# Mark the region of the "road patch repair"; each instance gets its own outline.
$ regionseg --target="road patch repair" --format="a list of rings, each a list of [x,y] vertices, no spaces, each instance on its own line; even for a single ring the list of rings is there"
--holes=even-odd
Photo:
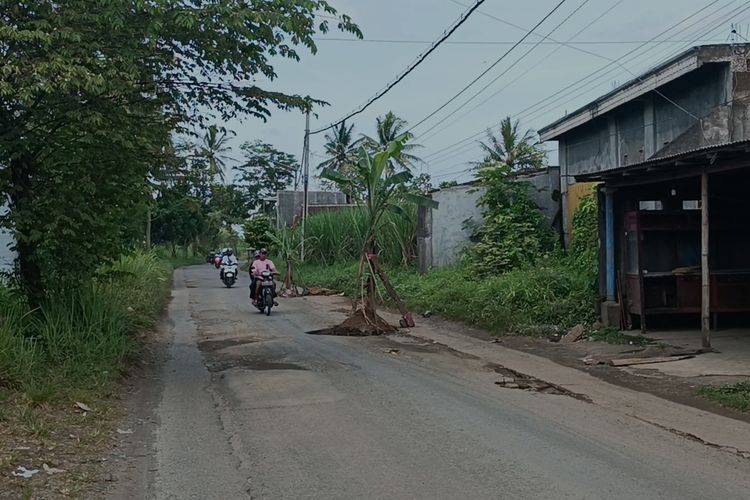
[[[472,356],[505,369],[498,385],[510,388],[532,391],[536,388],[549,391],[557,391],[621,414],[627,415],[677,434],[695,436],[695,440],[726,451],[733,452],[744,458],[750,457],[750,428],[746,422],[669,400],[655,395],[608,382],[580,369],[562,365],[546,357],[503,346],[500,339],[487,342],[485,333],[467,326],[435,318],[423,318],[415,328],[400,330],[399,334],[386,336],[392,338],[408,335],[423,344],[438,343],[448,349]],[[335,297],[322,297],[315,302],[327,308],[333,317],[338,317],[333,311],[341,308],[346,299]],[[643,349],[630,349],[629,358],[634,358],[633,353],[645,351],[649,354],[665,349],[663,345],[650,343]],[[380,313],[388,322],[398,322],[398,314],[381,310]],[[653,363],[647,366],[667,365],[688,362],[692,359],[675,360],[674,362]],[[590,343],[579,341],[568,345],[586,349]],[[683,352],[682,355],[696,356],[695,353],[686,354],[676,347],[674,352]],[[549,387],[547,381],[554,381],[554,387]],[[585,366],[578,357],[580,366]],[[523,383],[515,382],[518,377]]]
[[[517,371],[498,364],[490,363],[485,366],[490,369],[503,376],[495,384],[501,387],[511,389],[519,389],[546,394],[561,395],[570,397],[590,403],[592,402],[590,398],[584,394],[577,393],[558,385]]]

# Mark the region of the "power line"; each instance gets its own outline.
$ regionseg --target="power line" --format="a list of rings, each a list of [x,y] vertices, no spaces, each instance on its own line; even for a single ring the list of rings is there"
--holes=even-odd
[[[549,95],[514,115],[519,116],[557,97],[571,89],[580,89],[579,85],[597,75],[608,68],[614,66],[611,62],[597,70],[554,93]],[[717,3],[719,0],[714,1],[694,12],[660,33],[649,40],[655,40],[679,26],[688,20],[697,16]],[[427,156],[427,158],[438,155],[483,134],[489,127],[484,127],[482,130],[450,145],[446,146],[435,152]],[[624,54],[620,59],[633,54],[640,50],[646,44],[643,44],[638,47]]]
[[[410,128],[413,129],[419,126],[450,104],[483,77],[503,60],[522,42],[531,35],[531,33],[539,27],[563,5],[566,0],[561,0],[558,4],[541,19],[538,23],[507,51],[491,65],[475,78],[460,91],[416,124]]]
[[[583,0],[579,6],[548,32],[546,36],[538,41],[530,48],[503,71],[457,108],[425,131],[421,135],[426,134],[433,130],[460,111],[465,107],[473,100],[504,76],[539,46],[543,40],[551,35],[589,3],[590,0]]]
[[[444,162],[467,153],[476,147],[478,147],[478,143],[469,143],[470,146],[467,150],[466,145],[459,147],[460,151],[457,150],[446,157],[441,157],[438,161],[429,163],[432,166]],[[730,19],[734,16],[740,15],[750,9],[750,4],[746,3],[738,7],[733,9],[728,13],[720,14],[719,18],[726,18]],[[688,45],[694,44],[698,40],[703,39],[703,37],[712,35],[716,31],[718,30],[726,19],[722,19],[720,24],[706,31],[699,31],[696,38],[691,40]],[[566,144],[566,149],[570,149],[584,144],[603,140],[601,137],[585,140],[574,143]],[[632,130],[642,129],[653,124],[647,124],[630,127],[625,131]],[[727,5],[709,14],[709,16],[712,16],[725,8],[728,4]],[[687,27],[682,29],[681,32],[685,31],[698,23],[692,23]],[[711,112],[707,112],[704,116],[695,118],[699,120],[705,118]],[[732,100],[730,100],[720,104],[725,105],[731,104]],[[718,21],[716,19],[709,22],[711,23]],[[665,95],[664,98],[671,102]],[[444,171],[444,169],[440,169],[439,172]],[[663,124],[663,121],[658,122]],[[680,50],[678,54],[682,51]]]
[[[719,14],[717,18],[709,21],[718,25],[706,32],[701,28],[693,32],[698,34],[687,46],[681,47],[674,51],[669,48],[665,51],[658,52],[656,56],[653,60],[654,64],[650,65],[643,73],[647,72],[673,57],[678,55],[705,36],[710,35],[719,28],[725,21],[750,9],[750,4],[747,3],[742,6],[735,8],[728,13]],[[574,97],[562,103],[559,102],[549,103],[542,108],[532,112],[528,108],[519,113],[519,118],[531,119],[535,119],[552,109],[558,108],[583,96],[595,88],[600,87],[608,82],[601,82],[590,89],[579,93]],[[601,69],[605,69],[615,64],[631,75],[634,73],[622,65],[641,59],[643,54],[639,55],[634,55],[621,63],[618,61],[614,61]],[[614,67],[605,73],[595,78],[585,85],[587,86],[606,77],[618,69]],[[681,29],[681,33],[685,31],[705,20],[705,17]],[[708,15],[713,16],[734,2],[729,3]],[[656,89],[656,93],[663,97],[669,102],[670,100]],[[639,76],[633,79],[642,81]],[[573,93],[581,89],[579,88],[573,91]],[[530,114],[534,118],[529,118]],[[567,94],[568,97],[572,92]]]
[[[548,39],[547,40],[543,39],[537,42],[527,41],[521,43],[520,45],[533,45],[531,44],[566,46],[571,47],[575,46],[598,45],[618,45],[655,44],[668,43],[675,44],[686,43],[688,40],[655,40],[651,41],[641,40],[585,40],[573,42],[555,41]],[[378,44],[405,44],[428,45],[435,42],[429,40],[385,39],[335,38],[322,37],[314,39],[317,42],[349,42],[357,44],[365,43]],[[445,45],[512,45],[518,42],[511,40],[486,40],[488,41],[475,40],[453,41],[448,40],[443,43]],[[724,42],[724,39],[705,40],[711,42]]]
[[[565,41],[561,43],[544,57],[519,75],[465,113],[454,122],[464,118],[482,106],[487,103],[516,82],[534,70],[542,63],[551,57],[577,37],[583,33],[596,23],[605,17],[621,4],[625,0],[618,0],[601,14],[595,18]],[[451,126],[450,123],[425,139],[433,137]],[[432,128],[424,132],[423,136],[436,127]]]
[[[476,0],[476,3],[464,13],[454,25],[448,30],[426,51],[417,57],[416,61],[413,63],[393,81],[364,104],[350,113],[342,119],[327,127],[310,132],[311,135],[316,134],[335,127],[349,119],[361,113],[379,99],[403,80],[462,25],[466,22],[473,12],[477,10],[486,0]]]

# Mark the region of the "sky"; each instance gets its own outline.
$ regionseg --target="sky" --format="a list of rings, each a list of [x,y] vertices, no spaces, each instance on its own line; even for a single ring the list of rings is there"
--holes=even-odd
[[[397,86],[352,121],[356,133],[374,134],[375,118],[391,110],[412,125],[419,123],[502,57],[485,76],[437,114],[412,130],[424,163],[417,168],[432,175],[434,185],[451,180],[465,181],[471,179],[470,162],[482,159],[480,144],[486,129],[497,125],[507,115],[520,120],[521,128],[537,130],[691,46],[706,43],[728,43],[733,24],[742,37],[749,37],[750,2],[737,0],[567,0],[521,44],[504,54],[559,4],[561,0],[486,0],[455,33]],[[318,54],[302,53],[302,62],[273,58],[277,79],[258,81],[266,89],[313,96],[331,104],[316,110],[311,122],[312,131],[330,125],[356,109],[395,78],[464,14],[475,0],[330,0],[336,9],[352,16],[364,33],[364,42],[334,30],[317,38]],[[275,111],[267,122],[253,119],[220,124],[234,131],[233,147],[247,141],[262,140],[285,152],[301,157],[305,118],[300,112]],[[311,176],[324,158],[324,133],[311,136]],[[556,143],[547,143],[549,165],[557,164]],[[587,80],[571,85],[593,73]]]

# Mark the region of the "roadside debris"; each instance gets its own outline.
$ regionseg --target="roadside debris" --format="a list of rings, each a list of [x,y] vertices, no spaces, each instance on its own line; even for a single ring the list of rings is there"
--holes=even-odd
[[[675,361],[693,358],[698,355],[714,351],[710,349],[704,349],[686,350],[672,347],[656,346],[650,346],[644,349],[625,351],[620,354],[635,354],[628,358],[606,357],[599,358],[591,356],[587,356],[581,360],[587,365],[606,365],[618,367],[622,367],[634,365],[659,363]]]
[[[561,338],[560,343],[564,343],[563,344],[576,342],[583,338],[586,334],[586,330],[583,324],[578,324],[569,331],[566,335]]]
[[[308,294],[312,296],[328,296],[337,295],[339,292],[326,288],[320,287],[312,287],[308,289]]]
[[[32,477],[40,472],[39,469],[28,469],[22,466],[18,466],[11,474],[15,477],[19,477],[25,479],[31,479]]]
[[[612,366],[619,367],[644,364],[661,363],[689,359],[693,358],[696,356],[691,354],[689,355],[680,355],[656,357],[644,358],[635,358],[613,359],[609,360],[609,364]]]
[[[90,412],[94,412],[93,411],[89,406],[84,403],[80,402],[76,402],[75,405],[77,408],[86,413]]]
[[[427,318],[431,317],[433,313],[431,313],[433,312],[428,310],[423,313],[422,312],[422,317]]]
[[[122,435],[127,435],[132,434],[135,432],[131,429],[128,429],[124,430],[119,428],[115,431],[119,434]]]
[[[43,468],[44,472],[48,475],[51,475],[60,474],[65,472],[65,470],[57,468],[51,467],[47,464],[45,463],[43,464]]]
[[[397,355],[400,353],[400,350],[396,348],[387,348],[383,350],[383,351],[388,354]]]

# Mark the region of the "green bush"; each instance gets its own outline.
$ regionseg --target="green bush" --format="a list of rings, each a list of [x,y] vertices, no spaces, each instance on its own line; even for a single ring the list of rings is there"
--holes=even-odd
[[[27,391],[57,392],[73,386],[79,389],[94,389],[106,387],[120,372],[127,356],[137,348],[135,334],[155,325],[168,296],[170,281],[171,266],[153,254],[136,254],[123,257],[117,261],[100,269],[90,284],[74,291],[64,290],[53,292],[39,309],[31,311],[19,298],[0,312],[0,385]]]
[[[497,273],[525,267],[532,264],[552,251],[555,245],[555,237],[543,215],[530,196],[528,183],[515,181],[511,176],[509,169],[500,167],[480,171],[479,178],[486,190],[480,200],[484,219],[481,225],[476,228],[472,238],[475,244],[468,249],[467,256],[468,262],[481,273]]]
[[[243,226],[244,238],[245,243],[250,250],[257,250],[271,246],[272,240],[270,234],[274,233],[274,228],[271,219],[264,215],[255,215],[246,221]]]
[[[425,275],[419,275],[413,269],[393,268],[386,271],[396,290],[409,307],[419,312],[430,311],[450,319],[464,321],[497,333],[504,333],[525,331],[530,326],[553,325],[563,329],[594,320],[594,300],[588,288],[585,278],[562,257],[554,256],[540,261],[533,267],[519,269],[495,276],[480,277],[471,269],[464,266],[437,270]],[[357,293],[357,264],[348,263],[329,266],[310,265],[304,267],[305,284],[326,287],[341,291],[350,296]],[[383,293],[383,300],[388,302],[388,297]]]

